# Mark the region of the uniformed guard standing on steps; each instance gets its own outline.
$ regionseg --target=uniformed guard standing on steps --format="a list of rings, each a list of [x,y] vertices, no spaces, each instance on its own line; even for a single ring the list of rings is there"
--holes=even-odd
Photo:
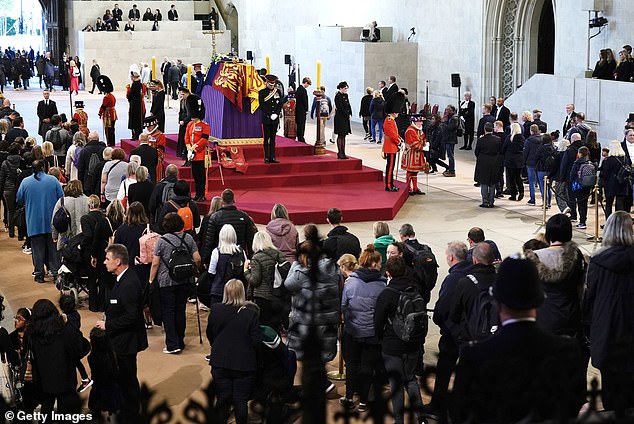
[[[262,122],[264,142],[264,163],[280,163],[276,160],[275,153],[275,141],[276,135],[279,125],[279,117],[283,105],[287,100],[283,93],[276,85],[278,78],[274,75],[269,74],[265,76],[266,83],[266,87],[259,91],[259,102],[262,113]]]

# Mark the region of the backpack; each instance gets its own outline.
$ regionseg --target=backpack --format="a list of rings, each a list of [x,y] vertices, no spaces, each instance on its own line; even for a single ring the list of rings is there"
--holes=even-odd
[[[164,189],[163,187],[162,197],[161,199],[163,204],[167,203],[171,198],[173,196],[174,192],[173,188],[175,183],[173,182],[165,182]]]
[[[54,149],[57,150],[61,149],[63,147],[63,143],[60,134],[60,130],[58,129],[56,130],[52,129],[51,132],[50,137],[50,141],[53,145]]]
[[[74,167],[77,168],[78,166],[79,159],[81,152],[83,148],[82,146],[77,146],[75,149],[74,153],[73,162]]]
[[[388,287],[386,288],[399,294],[396,311],[394,317],[390,320],[393,329],[399,339],[406,342],[416,341],[424,338],[427,334],[428,320],[426,309],[426,303],[417,289],[413,285],[401,291]]]
[[[322,117],[328,117],[330,114],[330,103],[329,99],[325,96],[322,96],[320,100],[319,101],[319,116]]]
[[[420,280],[424,282],[426,288],[430,293],[436,285],[438,274],[438,264],[434,254],[429,246],[424,244],[418,244],[419,248],[414,247],[409,243],[405,243],[405,247],[412,253],[413,257],[412,264],[415,271]]]
[[[577,173],[578,179],[580,183],[582,188],[591,188],[595,186],[597,182],[596,168],[591,162],[587,162],[580,165],[579,169]]]
[[[238,251],[230,255],[226,262],[224,276],[225,276],[224,281],[226,282],[232,279],[237,279],[241,281],[246,281],[244,275],[244,267],[245,259],[244,252],[239,247]]]
[[[95,152],[93,152],[90,157],[89,160],[87,172],[88,177],[89,176],[94,177],[95,175],[96,170],[101,161],[99,154]]]
[[[55,213],[52,220],[52,224],[55,229],[58,233],[65,233],[69,229],[71,222],[71,217],[69,211],[65,208],[64,203],[64,197],[60,197],[60,207]]]
[[[464,135],[465,131],[465,122],[464,120],[459,118],[458,121],[458,125],[456,130],[456,134],[458,137],[462,137]]]
[[[482,341],[494,335],[500,327],[497,303],[493,297],[491,287],[484,289],[480,289],[471,310],[470,314],[467,318],[467,323],[471,341]],[[468,273],[467,277],[478,287],[478,279],[473,275]]]
[[[291,263],[285,260],[284,262],[278,263],[275,264],[274,282],[272,290],[273,295],[279,297],[285,297],[288,293],[287,289],[285,288],[284,283],[289,273],[291,267]]]
[[[552,147],[547,156],[543,158],[543,161],[541,165],[541,168],[549,173],[549,176],[553,174],[557,171],[557,150]]]
[[[633,184],[634,174],[632,167],[624,163],[621,163],[621,168],[617,172],[616,179],[619,184],[624,184],[631,185]]]
[[[154,252],[154,248],[157,240],[160,238],[160,234],[151,231],[149,223],[147,226],[139,240],[139,255],[136,259],[138,264],[151,264],[153,259]]]
[[[177,204],[170,200],[169,202],[173,207],[177,209],[177,214],[183,219],[184,223],[183,232],[193,230],[194,226],[193,225],[193,214],[191,209],[189,205],[180,208]]]
[[[161,258],[168,269],[168,272],[171,279],[176,282],[183,282],[194,277],[195,273],[195,265],[189,248],[185,243],[186,234],[182,234],[179,246],[174,245],[166,236],[161,237],[163,240],[173,247],[168,260]]]

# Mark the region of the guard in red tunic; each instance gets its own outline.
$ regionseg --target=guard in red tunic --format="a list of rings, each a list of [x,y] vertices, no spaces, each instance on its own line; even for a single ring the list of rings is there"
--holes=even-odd
[[[75,112],[72,119],[78,122],[79,127],[79,131],[83,133],[88,138],[89,130],[87,126],[88,116],[84,109],[84,102],[79,100],[75,102]]]
[[[158,154],[158,162],[156,168],[156,177],[155,181],[159,181],[163,179],[165,166],[164,164],[165,148],[166,143],[165,136],[158,128],[158,121],[157,117],[151,115],[144,119],[144,124],[148,137],[148,144],[156,149]]]
[[[418,183],[417,178],[418,172],[428,169],[423,150],[427,142],[422,127],[423,115],[412,115],[410,118],[412,122],[405,132],[405,148],[401,163],[401,168],[406,171],[406,183],[409,191],[409,195],[419,195],[426,194],[418,188]]]
[[[112,82],[107,76],[102,74],[98,78],[96,82],[99,90],[105,93],[102,103],[99,110],[98,116],[102,119],[107,143],[108,146],[115,146],[115,125],[117,118],[117,114],[115,109],[116,103],[116,98],[111,94],[114,90]]]
[[[202,120],[202,102],[201,98],[189,96],[187,100],[187,106],[192,120],[188,123],[185,135],[185,140],[187,151],[187,158],[191,165],[195,184],[196,196],[193,201],[206,201],[205,194],[206,173],[205,170],[205,158],[210,132],[210,126]]]
[[[384,142],[382,146],[383,157],[386,159],[385,182],[385,191],[397,192],[399,188],[394,185],[394,172],[396,165],[396,157],[399,150],[400,142],[400,137],[398,131],[397,125],[395,120],[399,113],[405,100],[404,95],[399,92],[391,96],[386,103],[385,110],[387,117],[385,118],[383,127],[384,133]]]

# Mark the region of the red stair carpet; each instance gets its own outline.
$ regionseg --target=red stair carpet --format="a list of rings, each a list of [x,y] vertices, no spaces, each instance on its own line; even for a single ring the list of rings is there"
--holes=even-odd
[[[276,140],[276,154],[279,164],[264,164],[263,148],[259,145],[244,145],[244,152],[249,166],[245,175],[223,167],[225,186],[222,185],[217,163],[209,169],[207,201],[199,204],[201,214],[207,213],[212,195],[219,195],[226,188],[231,188],[235,193],[237,206],[246,212],[259,224],[268,224],[273,204],[284,203],[294,224],[325,223],[327,210],[333,206],[341,209],[346,222],[392,220],[408,198],[408,193],[403,183],[397,183],[400,188],[400,192],[385,192],[382,171],[364,166],[361,160],[351,157],[347,160],[339,160],[333,152],[320,156],[313,155],[313,146],[278,136]],[[183,160],[175,155],[177,135],[166,135],[167,142],[166,163],[179,165],[179,178],[189,181],[193,192],[194,186],[191,169],[183,166]],[[127,152],[138,146],[138,141],[123,139],[120,146]]]

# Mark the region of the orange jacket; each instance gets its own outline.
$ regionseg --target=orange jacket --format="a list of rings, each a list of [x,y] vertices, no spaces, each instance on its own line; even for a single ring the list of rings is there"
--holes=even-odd
[[[210,131],[210,125],[202,121],[196,122],[192,121],[188,123],[185,136],[185,142],[189,150],[194,150],[195,154],[193,160],[196,161],[200,161],[204,160],[206,147],[208,142]]]
[[[389,154],[394,154],[398,152],[399,148],[398,146],[400,141],[399,137],[398,130],[395,120],[390,116],[386,116],[383,127],[384,133],[384,142],[382,148],[382,152]]]

